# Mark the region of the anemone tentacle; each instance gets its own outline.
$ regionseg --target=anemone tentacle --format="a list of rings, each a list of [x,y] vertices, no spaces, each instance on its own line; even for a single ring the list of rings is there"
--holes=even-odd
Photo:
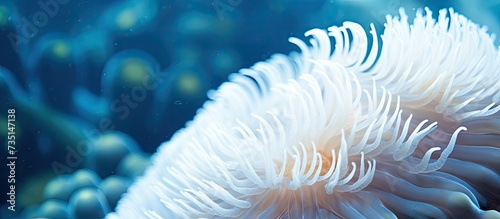
[[[297,45],[302,52],[286,55],[275,55],[268,61],[259,63],[230,76],[230,81],[208,94],[212,101],[206,103],[192,122],[161,146],[145,176],[132,186],[110,218],[130,217],[145,218],[241,217],[246,218],[313,217],[346,218],[371,217],[389,218],[402,217],[423,217],[444,218],[459,215],[471,217],[499,216],[500,212],[493,210],[500,202],[500,177],[499,173],[500,159],[495,159],[500,153],[498,126],[500,91],[500,54],[486,30],[453,11],[441,10],[437,21],[433,19],[430,11],[426,9],[426,15],[419,11],[412,25],[408,24],[408,18],[402,9],[399,17],[388,17],[381,45],[373,24],[370,31],[372,43],[370,48],[367,35],[359,24],[346,21],[342,27],[331,27],[327,30],[313,29],[304,34],[311,39],[308,44],[294,37],[288,40]],[[489,194],[483,187],[491,189],[494,194]],[[466,174],[460,169],[470,169]]]

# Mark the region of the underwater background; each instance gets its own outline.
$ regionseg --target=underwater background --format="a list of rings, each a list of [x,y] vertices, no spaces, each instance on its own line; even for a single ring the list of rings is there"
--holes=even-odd
[[[167,141],[192,118],[207,99],[207,91],[217,88],[230,74],[264,60],[276,53],[286,53],[299,50],[286,40],[292,36],[304,39],[303,33],[312,28],[327,28],[348,21],[360,23],[367,30],[372,22],[380,33],[387,14],[396,15],[402,6],[407,12],[428,7],[437,14],[438,9],[450,7],[479,24],[488,26],[490,33],[500,34],[500,0],[471,1],[375,0],[135,0],[110,1],[82,0],[0,1],[0,138],[2,146],[1,190],[3,199],[0,218],[23,218],[38,217],[61,218],[98,218],[113,210],[119,197],[149,164],[149,157],[161,143]],[[82,204],[75,200],[90,194],[98,204]],[[10,185],[15,185],[15,212],[9,209],[12,191]],[[10,153],[8,140],[15,136],[14,155]],[[16,156],[14,175],[9,165],[11,155]],[[93,209],[94,215],[88,215],[86,209]],[[15,120],[8,120],[10,114],[15,114]],[[15,124],[15,129],[10,129],[9,123]]]

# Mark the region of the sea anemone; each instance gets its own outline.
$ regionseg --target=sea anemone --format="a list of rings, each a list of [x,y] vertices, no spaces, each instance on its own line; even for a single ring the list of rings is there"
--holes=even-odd
[[[153,165],[129,189],[109,218],[211,218],[218,217],[265,218],[425,218],[463,217],[468,218],[498,218],[500,199],[500,104],[500,54],[486,28],[477,25],[452,10],[440,10],[437,22],[426,8],[424,13],[419,10],[412,24],[408,23],[406,14],[401,9],[399,17],[388,17],[381,43],[373,25],[371,25],[371,45],[363,28],[352,21],[325,30],[313,29],[304,34],[310,38],[309,45],[296,38],[289,39],[301,49],[301,53],[279,55],[230,76],[230,81],[208,94],[210,99],[186,127],[161,146],[153,158]]]

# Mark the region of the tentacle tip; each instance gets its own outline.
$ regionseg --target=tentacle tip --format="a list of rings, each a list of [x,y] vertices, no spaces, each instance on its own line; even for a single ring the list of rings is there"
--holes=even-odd
[[[493,210],[487,210],[489,211],[484,211],[481,216],[480,218],[483,219],[496,219],[500,218],[500,212]]]
[[[325,189],[327,194],[332,194],[333,192],[333,188],[331,188],[327,185],[325,185]]]

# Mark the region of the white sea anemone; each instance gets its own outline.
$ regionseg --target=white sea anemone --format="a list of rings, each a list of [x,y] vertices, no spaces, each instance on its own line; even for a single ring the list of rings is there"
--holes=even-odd
[[[275,55],[268,61],[259,63],[234,75],[216,91],[209,93],[210,98],[191,123],[160,147],[153,159],[153,166],[129,189],[110,218],[218,218],[222,217],[261,218],[373,218],[420,217],[441,218],[461,216],[466,218],[499,217],[498,206],[500,202],[500,104],[500,54],[486,30],[451,10],[441,10],[437,21],[432,18],[430,10],[424,15],[419,10],[412,25],[408,24],[407,17],[401,9],[400,17],[388,17],[381,47],[375,28],[371,26],[372,45],[369,49],[367,35],[360,25],[347,21],[340,27],[332,27],[327,30],[312,29],[304,34],[311,37],[309,46],[295,37],[289,40],[302,50],[289,56]]]

